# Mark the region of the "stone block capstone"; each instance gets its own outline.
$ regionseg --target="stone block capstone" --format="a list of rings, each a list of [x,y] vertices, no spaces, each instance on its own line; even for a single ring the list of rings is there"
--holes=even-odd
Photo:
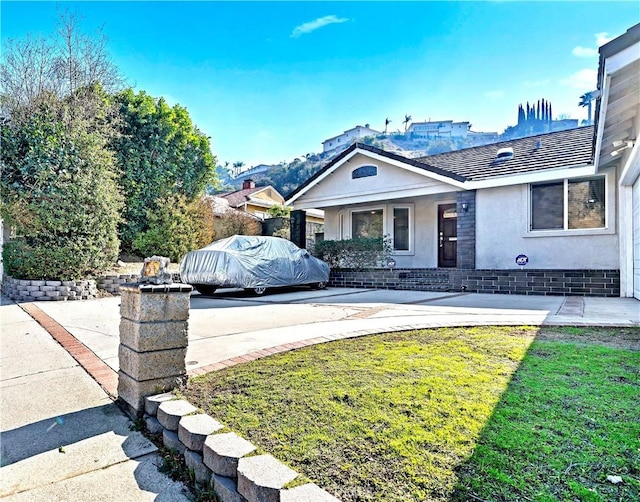
[[[238,492],[242,495],[250,502],[280,502],[280,493],[286,484],[292,481],[297,477],[297,473],[270,455],[266,454],[256,456],[240,458],[238,465]]]
[[[182,417],[179,422],[178,431],[178,436],[182,442],[188,449],[201,452],[206,439],[210,435],[224,427],[221,423],[205,414],[196,414]]]
[[[256,447],[252,443],[232,432],[208,436],[205,440],[203,447],[203,455],[205,464],[216,474],[230,478],[236,478],[239,459],[255,451]]]
[[[181,418],[187,415],[197,412],[197,408],[186,401],[182,400],[172,400],[161,403],[159,407],[158,406],[157,417],[158,421],[168,430],[177,432]]]

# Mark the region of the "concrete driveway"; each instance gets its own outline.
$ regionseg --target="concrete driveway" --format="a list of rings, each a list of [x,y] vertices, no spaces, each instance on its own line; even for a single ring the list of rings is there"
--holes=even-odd
[[[257,297],[240,290],[220,290],[213,296],[207,297],[194,293],[191,298],[187,367],[189,371],[259,350],[318,337],[335,337],[407,329],[443,326],[495,324],[506,325],[601,325],[640,326],[640,302],[634,299],[530,296],[357,289],[330,288],[325,290],[290,289],[280,290]],[[116,371],[118,369],[119,313],[120,297],[112,297],[80,302],[41,302],[36,305],[59,323]]]

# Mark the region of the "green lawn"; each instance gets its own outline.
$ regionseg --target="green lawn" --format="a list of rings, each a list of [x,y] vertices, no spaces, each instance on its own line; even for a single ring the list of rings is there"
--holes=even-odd
[[[640,329],[605,330],[569,328],[483,327],[424,330],[369,336],[315,346],[259,360],[191,380],[183,393],[191,402],[308,477],[343,501],[514,500],[625,500],[640,500]],[[608,475],[622,476],[623,482],[616,485],[606,480]]]

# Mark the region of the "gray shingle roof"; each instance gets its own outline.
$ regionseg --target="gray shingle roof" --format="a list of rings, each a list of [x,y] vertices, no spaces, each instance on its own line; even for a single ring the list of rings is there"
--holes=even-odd
[[[592,140],[594,132],[593,126],[582,127],[480,146],[414,159],[420,162],[459,175],[470,181],[480,180],[499,176],[517,174],[564,167],[588,165],[592,163]],[[502,148],[513,148],[514,156],[507,160],[496,160],[496,152]]]
[[[525,173],[559,168],[585,166],[592,164],[592,143],[594,132],[594,126],[587,126],[554,132],[459,150],[435,155],[412,159],[365,144],[354,143],[294,190],[285,198],[289,200],[312,184],[327,171],[357,149],[371,152],[458,181],[473,181],[508,175]],[[496,161],[496,152],[502,148],[513,148],[514,156],[507,160]]]

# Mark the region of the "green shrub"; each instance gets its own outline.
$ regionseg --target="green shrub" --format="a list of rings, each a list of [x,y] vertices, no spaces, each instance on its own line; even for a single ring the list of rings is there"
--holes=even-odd
[[[102,272],[116,262],[119,246],[117,230],[121,200],[116,184],[113,155],[105,146],[104,136],[93,129],[91,122],[79,119],[72,123],[65,123],[55,111],[42,109],[23,123],[2,125],[2,173],[0,187],[2,198],[2,218],[17,238],[4,244],[3,258],[7,274],[19,279],[45,279],[68,280]],[[60,109],[64,111],[65,103],[59,103]]]
[[[210,205],[204,199],[189,203],[184,195],[171,195],[158,200],[154,205],[157,209],[147,211],[147,222],[149,229],[137,235],[133,243],[133,249],[142,256],[148,257],[157,255],[169,257],[172,261],[177,262],[189,251],[203,247],[213,241],[215,235],[213,228],[213,217]]]
[[[215,218],[215,235],[216,239],[221,239],[236,235],[262,235],[262,227],[261,222],[251,215],[242,211],[236,210],[231,210]]]
[[[382,266],[391,253],[391,248],[389,239],[380,237],[371,237],[369,238],[358,238],[347,240],[327,240],[316,243],[314,249],[314,255],[328,263],[332,269],[339,268],[350,268],[358,270],[369,268],[374,268]]]

